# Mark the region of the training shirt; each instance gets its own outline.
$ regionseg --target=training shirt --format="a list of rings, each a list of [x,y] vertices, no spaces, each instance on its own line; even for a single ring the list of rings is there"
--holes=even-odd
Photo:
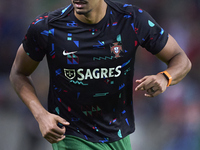
[[[169,35],[163,30],[147,12],[135,6],[128,4],[114,3],[108,0],[105,0],[108,5],[107,11],[105,16],[98,24],[86,24],[80,21],[75,17],[72,4],[64,8],[38,16],[30,26],[23,41],[23,45],[26,52],[34,61],[41,61],[46,55],[48,63],[50,78],[50,83],[48,99],[48,108],[49,112],[56,114],[70,122],[66,132],[67,135],[72,135],[94,142],[113,142],[125,137],[135,130],[132,95],[133,87],[133,82],[135,54],[139,44],[153,54],[156,54],[162,50],[166,43]]]

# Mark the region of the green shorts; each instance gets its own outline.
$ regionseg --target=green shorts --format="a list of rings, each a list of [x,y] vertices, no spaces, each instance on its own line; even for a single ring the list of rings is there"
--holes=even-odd
[[[130,137],[128,136],[118,141],[110,143],[95,143],[88,141],[85,140],[78,137],[73,136],[69,135],[67,135],[65,139],[57,143],[52,144],[53,148],[53,150],[132,150],[130,141]]]

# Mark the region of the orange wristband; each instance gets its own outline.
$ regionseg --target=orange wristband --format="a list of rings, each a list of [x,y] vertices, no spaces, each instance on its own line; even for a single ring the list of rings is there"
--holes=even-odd
[[[169,87],[172,81],[172,77],[171,76],[167,71],[162,71],[164,72],[160,72],[157,74],[163,74],[166,78],[168,81],[167,87]]]

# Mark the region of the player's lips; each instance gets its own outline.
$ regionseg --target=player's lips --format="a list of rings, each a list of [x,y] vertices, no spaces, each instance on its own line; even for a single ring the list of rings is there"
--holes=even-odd
[[[75,7],[78,8],[83,8],[87,3],[87,1],[83,0],[74,0],[73,2]]]

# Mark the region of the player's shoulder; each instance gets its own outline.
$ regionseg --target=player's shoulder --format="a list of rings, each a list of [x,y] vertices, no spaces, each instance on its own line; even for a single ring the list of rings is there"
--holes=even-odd
[[[68,5],[68,6],[57,9],[51,12],[49,12],[48,21],[51,22],[52,22],[60,18],[65,17],[73,10],[73,5],[72,4]]]
[[[48,16],[48,12],[46,12],[44,13],[39,15],[32,21],[32,25],[36,25],[40,23],[41,22],[45,22],[47,20]]]
[[[52,11],[48,12],[46,12],[37,16],[32,23],[32,25],[42,26],[46,25],[50,24],[48,23],[58,19],[59,18],[63,16],[63,17],[67,15],[65,14],[67,14],[72,10],[72,6],[71,4],[65,7],[62,7]]]
[[[106,3],[112,8],[120,13],[128,15],[133,15],[133,17],[140,8],[138,6],[131,4],[119,2],[117,1],[105,0]]]
[[[28,29],[28,32],[31,33],[36,34],[41,31],[49,27],[47,27],[48,25],[48,17],[49,13],[48,12],[44,12],[46,13],[41,14],[34,18],[34,19],[31,23]]]

